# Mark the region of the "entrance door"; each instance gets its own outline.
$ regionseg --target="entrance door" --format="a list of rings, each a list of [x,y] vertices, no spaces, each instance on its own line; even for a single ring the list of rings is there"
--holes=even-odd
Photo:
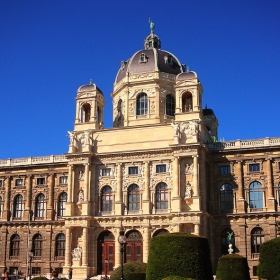
[[[101,274],[106,275],[104,274],[110,275],[113,270],[115,263],[114,259],[115,245],[114,237],[112,233],[108,231],[104,231],[106,232],[101,233],[98,238],[98,243],[97,264],[97,274]]]
[[[143,260],[143,245],[142,236],[138,231],[134,230],[129,232],[128,232],[126,236],[127,236],[127,241],[125,255],[125,262],[136,262],[134,261],[142,262]]]

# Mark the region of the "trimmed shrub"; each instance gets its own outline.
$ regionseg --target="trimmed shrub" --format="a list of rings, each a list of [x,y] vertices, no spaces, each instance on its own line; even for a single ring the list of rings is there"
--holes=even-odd
[[[149,280],[161,280],[166,277],[173,276],[171,275],[196,279],[211,280],[213,279],[208,240],[207,238],[202,237],[191,234],[181,233],[173,233],[157,236],[151,239],[147,268],[146,279]]]
[[[123,267],[124,278],[127,279],[128,275],[132,273],[146,273],[147,264],[142,262],[132,262],[128,263],[125,263]],[[110,280],[119,280],[120,278],[121,267],[117,267],[112,273],[110,277]],[[143,278],[139,278],[140,280]]]
[[[182,277],[178,276],[171,276],[167,277],[161,280],[194,280],[196,279]]]
[[[237,254],[229,254],[223,256],[219,258],[218,263],[216,274],[216,280],[250,280],[249,268],[248,266],[247,259],[244,257]]]
[[[259,278],[262,278],[270,280],[279,280],[280,278],[280,265],[279,267],[280,259],[280,238],[275,238],[271,240],[263,243],[260,247],[260,251],[259,264],[257,268],[257,274]]]
[[[135,273],[131,273],[126,276],[125,280],[146,280],[146,273],[140,272],[133,272]]]

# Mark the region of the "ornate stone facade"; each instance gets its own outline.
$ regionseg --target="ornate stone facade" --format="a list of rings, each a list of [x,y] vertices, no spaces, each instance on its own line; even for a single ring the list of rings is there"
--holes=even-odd
[[[184,67],[175,56],[158,48],[159,39],[153,32],[145,39],[145,49],[137,52],[126,62],[122,62],[114,83],[113,100],[113,128],[103,128],[105,98],[101,90],[92,82],[79,88],[77,92],[74,130],[69,132],[69,149],[66,155],[0,160],[0,224],[1,230],[0,273],[8,270],[12,273],[27,273],[48,275],[53,269],[67,277],[70,270],[75,280],[84,278],[104,273],[106,259],[109,273],[120,264],[120,245],[117,241],[120,230],[124,229],[127,238],[125,261],[147,261],[150,241],[156,235],[180,231],[207,236],[210,244],[214,270],[219,257],[228,252],[227,235],[231,233],[233,252],[247,257],[252,277],[258,262],[258,248],[261,243],[277,236],[280,186],[280,138],[251,140],[240,140],[229,142],[216,142],[218,121],[212,109],[202,109],[202,86],[195,72],[184,72]]]

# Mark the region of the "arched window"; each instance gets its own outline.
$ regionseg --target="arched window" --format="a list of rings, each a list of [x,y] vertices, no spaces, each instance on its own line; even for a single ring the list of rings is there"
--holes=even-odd
[[[168,230],[164,229],[160,229],[156,231],[153,235],[153,237],[165,234],[168,234],[170,232]]]
[[[20,236],[18,234],[14,234],[13,236],[12,234],[10,245],[10,257],[14,258],[18,258],[20,254]]]
[[[24,204],[22,195],[19,194],[15,197],[14,202],[13,217],[16,218],[22,218],[23,216],[23,214]]]
[[[171,94],[167,94],[166,99],[166,115],[170,116],[174,116],[175,112],[175,103],[174,98]]]
[[[56,236],[55,250],[55,254],[56,258],[64,258],[65,256],[65,249],[66,239],[64,234],[62,233],[61,233]]]
[[[224,229],[221,234],[221,251],[222,255],[224,255],[228,254],[229,244],[232,244],[232,248],[234,251],[235,245],[235,241],[234,232],[229,228],[225,229]]]
[[[277,193],[278,203],[278,208],[280,205],[280,182],[278,185]]]
[[[146,115],[148,112],[148,102],[147,95],[146,93],[142,93],[137,96],[137,115]]]
[[[61,217],[65,216],[66,207],[67,197],[67,193],[63,192],[64,193],[60,194],[58,201],[58,216]]]
[[[190,92],[187,92],[182,95],[182,112],[191,112],[193,110],[193,106],[192,95]]]
[[[168,209],[168,192],[167,185],[163,182],[158,185],[157,184],[156,191],[156,209]]]
[[[38,195],[36,199],[35,206],[35,217],[38,218],[44,218],[45,216],[46,203],[44,193],[43,195],[42,193]]]
[[[104,212],[108,211],[112,211],[112,200],[113,202],[112,190],[110,186],[106,186],[102,189],[101,196],[101,211]]]
[[[125,261],[126,263],[131,262],[142,262],[143,260],[143,239],[141,233],[136,230],[131,230],[133,231],[129,231],[126,235],[127,241],[126,246],[125,257]]]
[[[249,207],[255,209],[262,209],[263,207],[263,193],[262,186],[259,182],[255,181],[251,183],[249,189]]]
[[[264,232],[262,228],[258,227],[255,227],[251,232],[251,252],[252,254],[257,253],[259,253],[259,250],[262,243],[264,243]]]
[[[86,103],[82,106],[81,111],[81,121],[82,123],[89,122],[90,120],[91,112],[91,108],[90,104]]]
[[[134,184],[128,188],[128,211],[135,211],[140,209],[140,191],[138,185]]]
[[[227,183],[225,184],[223,184],[220,188],[220,210],[225,212],[233,209],[233,186]]]
[[[4,203],[3,205],[3,200],[1,196],[0,197],[0,218],[2,218],[3,211],[3,207]]]
[[[43,240],[41,234],[37,234],[33,237],[32,252],[34,253],[34,257],[41,257],[42,255],[42,248]]]

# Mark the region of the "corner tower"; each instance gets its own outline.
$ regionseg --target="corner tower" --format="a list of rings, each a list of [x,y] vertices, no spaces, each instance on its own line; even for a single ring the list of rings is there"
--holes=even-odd
[[[111,95],[113,99],[113,127],[120,127],[153,124],[157,124],[169,122],[175,117],[175,85],[176,77],[179,73],[183,73],[185,68],[173,54],[167,51],[161,50],[161,40],[154,32],[154,23],[150,22],[150,27],[151,31],[144,41],[144,49],[136,52],[130,59],[121,62],[121,65],[115,79],[113,92]]]

